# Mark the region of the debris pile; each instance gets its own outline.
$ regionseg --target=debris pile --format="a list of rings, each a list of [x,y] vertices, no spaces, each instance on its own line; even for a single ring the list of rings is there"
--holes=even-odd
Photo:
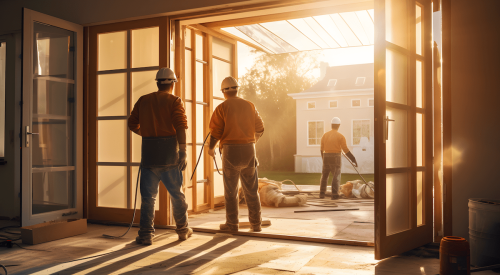
[[[259,187],[259,193],[261,205],[265,206],[276,207],[284,207],[301,206],[307,204],[307,195],[303,194],[288,196],[283,194],[282,189],[283,181],[278,181],[270,180],[266,178],[260,178],[258,183]],[[241,186],[239,192],[240,201],[244,201],[244,197]]]
[[[374,197],[374,193],[373,189],[374,183],[371,181],[365,184],[363,181],[359,180],[355,180],[353,181],[349,181],[342,185],[339,192],[345,196],[345,198],[356,198],[373,199]]]

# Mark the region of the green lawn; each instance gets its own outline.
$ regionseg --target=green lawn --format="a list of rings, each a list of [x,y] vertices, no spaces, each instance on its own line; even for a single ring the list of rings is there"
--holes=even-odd
[[[321,173],[297,173],[289,171],[258,171],[259,178],[265,177],[271,180],[280,181],[287,179],[292,180],[295,184],[300,185],[319,185],[320,183]],[[361,179],[358,174],[342,174],[341,179],[341,185],[349,181],[354,180]],[[367,181],[374,181],[374,174],[362,174],[363,178]],[[329,186],[331,182],[331,175],[328,184]]]

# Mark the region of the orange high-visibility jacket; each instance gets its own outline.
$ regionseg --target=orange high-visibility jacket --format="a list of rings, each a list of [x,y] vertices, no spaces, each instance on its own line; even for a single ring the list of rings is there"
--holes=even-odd
[[[176,129],[188,129],[187,122],[187,118],[185,113],[184,104],[180,98],[167,92],[153,92],[139,98],[134,107],[128,120],[128,126],[130,130],[143,137],[160,137],[176,135]]]
[[[324,134],[322,137],[321,142],[321,152],[326,153],[341,153],[341,149],[345,153],[349,152],[344,135],[343,135],[336,130],[332,129]]]
[[[255,143],[255,133],[260,133],[264,131],[264,125],[262,119],[253,103],[244,99],[237,97],[229,97],[214,110],[209,126],[212,136],[220,141],[220,145],[227,144],[240,144]]]

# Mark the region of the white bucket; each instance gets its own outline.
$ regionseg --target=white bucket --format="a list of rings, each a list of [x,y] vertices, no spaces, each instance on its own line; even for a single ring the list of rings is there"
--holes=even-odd
[[[484,202],[480,202],[480,200],[497,203],[500,203],[500,200],[473,198],[475,199],[469,199],[469,233],[471,256],[471,265],[482,267],[500,263],[500,204],[493,204]]]

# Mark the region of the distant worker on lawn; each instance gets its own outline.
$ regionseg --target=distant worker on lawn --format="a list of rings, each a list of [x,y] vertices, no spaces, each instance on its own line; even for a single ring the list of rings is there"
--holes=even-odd
[[[232,77],[227,77],[222,81],[221,89],[224,94],[225,101],[218,106],[214,111],[209,125],[211,136],[208,154],[214,158],[216,144],[220,142],[219,146],[222,151],[223,173],[224,189],[226,212],[226,223],[220,225],[220,229],[226,231],[238,231],[239,227],[238,210],[238,182],[241,178],[241,183],[249,214],[249,220],[253,231],[257,232],[261,231],[261,205],[258,190],[258,173],[257,168],[258,164],[256,153],[255,144],[262,135],[264,131],[264,127],[263,122],[256,108],[253,103],[239,97],[238,96],[239,85],[236,79]]]
[[[136,103],[128,120],[129,129],[142,137],[141,173],[140,178],[140,193],[142,198],[139,235],[136,239],[137,244],[152,245],[154,234],[154,223],[155,205],[160,179],[170,194],[173,209],[173,215],[176,225],[176,231],[180,240],[185,240],[191,236],[193,232],[188,226],[187,210],[188,206],[182,189],[183,181],[183,172],[187,166],[186,141],[187,119],[182,99],[172,94],[174,83],[178,81],[175,74],[170,68],[161,68],[157,73],[156,78],[158,91],[140,97]]]
[[[327,132],[322,136],[321,143],[321,153],[323,164],[320,186],[320,198],[324,198],[327,184],[330,173],[332,173],[332,179],[331,186],[332,192],[331,199],[335,200],[339,199],[339,190],[341,177],[342,151],[343,151],[356,167],[358,166],[355,158],[349,150],[347,146],[345,137],[338,130],[342,121],[338,117],[334,117],[331,122],[331,130]]]

